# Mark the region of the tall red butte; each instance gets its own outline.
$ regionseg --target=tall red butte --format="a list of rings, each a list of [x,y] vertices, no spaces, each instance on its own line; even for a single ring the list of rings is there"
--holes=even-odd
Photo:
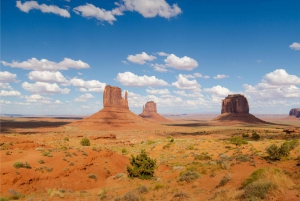
[[[103,97],[103,104],[104,108],[96,113],[88,117],[74,123],[72,125],[89,129],[121,129],[141,127],[147,127],[152,126],[154,124],[133,113],[129,110],[128,101],[128,94],[126,90],[124,99],[121,94],[122,90],[118,87],[107,85],[104,90]]]
[[[254,123],[267,123],[257,118],[253,115],[249,113],[249,106],[247,98],[243,95],[239,94],[231,94],[233,95],[229,95],[224,99],[222,100],[222,104],[221,115],[220,115],[212,120],[214,121],[229,122],[235,122]]]

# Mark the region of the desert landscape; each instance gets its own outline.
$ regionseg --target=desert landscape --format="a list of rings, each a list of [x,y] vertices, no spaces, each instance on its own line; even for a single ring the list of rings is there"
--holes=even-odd
[[[241,95],[230,95],[222,101],[221,115],[214,118],[209,115],[181,115],[165,118],[158,114],[155,102],[148,102],[144,108],[143,112],[146,117],[136,115],[129,110],[127,98],[127,93],[122,99],[120,87],[105,86],[103,102],[104,108],[94,115],[81,119],[76,118],[8,117],[1,117],[1,200],[120,200],[264,200],[278,200],[295,201],[300,199],[300,148],[299,144],[300,130],[298,114],[293,108],[289,115],[278,117],[267,116],[259,119],[249,113],[249,107],[247,99]],[[142,154],[143,150],[150,159],[154,161],[153,173],[147,178],[138,177],[146,173],[142,171],[136,176],[130,175],[127,166],[132,167],[132,158]],[[147,171],[153,168],[145,166]]]
[[[1,0],[0,5],[1,20],[0,27],[0,201],[18,200],[23,201],[300,201],[300,25],[300,0],[198,0],[194,1],[176,0]]]

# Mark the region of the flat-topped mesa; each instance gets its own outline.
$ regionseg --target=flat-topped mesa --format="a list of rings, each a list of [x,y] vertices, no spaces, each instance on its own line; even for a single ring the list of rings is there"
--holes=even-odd
[[[290,110],[289,116],[294,116],[298,118],[300,118],[300,108],[294,108]]]
[[[230,94],[232,95],[228,95],[225,99],[222,100],[222,105],[221,114],[226,113],[245,114],[249,114],[249,105],[247,100],[245,96],[240,94]]]
[[[103,97],[103,107],[106,108],[122,108],[129,109],[128,104],[128,94],[126,90],[125,94],[125,100],[123,97],[122,99],[121,90],[119,87],[109,86],[111,85],[106,85],[104,90]]]
[[[143,105],[143,112],[153,112],[157,113],[156,103],[153,101],[148,101],[145,105],[144,107]]]

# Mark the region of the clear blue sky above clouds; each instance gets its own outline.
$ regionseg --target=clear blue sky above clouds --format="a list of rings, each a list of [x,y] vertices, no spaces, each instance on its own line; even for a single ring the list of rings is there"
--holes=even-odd
[[[87,1],[71,0],[56,0],[18,1],[1,1],[1,60],[0,67],[1,113],[17,114],[56,115],[88,115],[102,109],[102,93],[106,84],[117,86],[129,91],[129,107],[134,112],[140,114],[143,104],[152,99],[157,103],[159,113],[219,113],[221,109],[221,100],[229,94],[236,93],[244,94],[248,98],[251,113],[288,113],[291,108],[300,106],[300,0],[200,0],[196,1],[188,0],[91,0]]]

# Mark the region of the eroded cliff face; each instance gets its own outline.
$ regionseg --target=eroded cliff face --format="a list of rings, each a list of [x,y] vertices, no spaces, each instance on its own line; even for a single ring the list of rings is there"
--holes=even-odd
[[[148,101],[145,105],[144,107],[143,105],[143,110],[141,114],[139,116],[143,117],[144,118],[150,119],[157,122],[165,122],[169,121],[169,120],[162,116],[157,113],[157,107],[155,102],[153,101]]]
[[[103,107],[106,108],[122,108],[129,109],[128,104],[127,95],[128,97],[127,90],[125,93],[125,99],[123,99],[121,93],[121,89],[118,87],[113,87],[109,85],[107,85],[104,90],[103,97]]]
[[[156,103],[153,101],[148,101],[143,108],[143,112],[153,112],[157,113]]]
[[[294,108],[290,110],[289,116],[297,116],[295,117],[300,118],[300,108]]]
[[[226,113],[244,114],[248,114],[249,112],[249,107],[248,102],[246,98],[244,95],[238,94],[232,94],[234,95],[229,95],[224,99],[222,101],[222,107],[221,114]]]

